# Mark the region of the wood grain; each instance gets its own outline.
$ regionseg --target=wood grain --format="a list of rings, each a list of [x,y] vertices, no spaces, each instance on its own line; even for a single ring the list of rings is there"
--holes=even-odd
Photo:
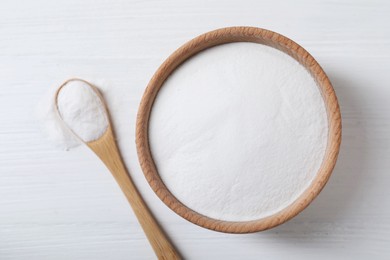
[[[0,13],[0,260],[98,260],[155,259],[154,254],[136,218],[129,209],[128,202],[103,163],[86,147],[63,151],[53,146],[42,134],[33,112],[38,102],[49,89],[56,88],[68,77],[81,77],[100,87],[109,106],[119,147],[132,178],[143,197],[185,259],[286,259],[293,260],[390,259],[390,200],[388,194],[390,179],[390,101],[389,73],[390,69],[390,2],[385,0],[292,1],[272,0],[179,1],[89,0],[50,1],[46,0],[26,1],[2,0]],[[188,222],[168,208],[156,195],[146,180],[138,163],[135,142],[135,128],[138,106],[146,86],[161,63],[176,49],[194,36],[214,29],[234,25],[247,25],[272,29],[299,42],[317,59],[328,75],[337,94],[343,118],[342,143],[338,160],[332,176],[319,196],[298,216],[278,227],[259,233],[234,235],[210,231]]]
[[[330,81],[321,67],[309,53],[295,42],[277,33],[264,29],[252,27],[230,27],[216,30],[203,34],[186,43],[165,60],[151,79],[146,89],[140,104],[136,127],[136,141],[139,161],[147,180],[160,199],[174,211],[181,216],[195,224],[212,230],[229,233],[247,233],[265,230],[281,224],[292,218],[308,206],[319,193],[327,182],[335,166],[341,141],[341,118],[340,111],[336,96]],[[287,207],[274,215],[254,221],[236,222],[213,219],[195,212],[180,202],[166,187],[159,175],[151,154],[148,137],[149,121],[153,103],[164,82],[177,67],[189,58],[201,51],[214,46],[232,42],[252,42],[276,48],[290,55],[306,68],[316,81],[325,103],[329,128],[327,146],[322,165],[312,183],[297,200]]]

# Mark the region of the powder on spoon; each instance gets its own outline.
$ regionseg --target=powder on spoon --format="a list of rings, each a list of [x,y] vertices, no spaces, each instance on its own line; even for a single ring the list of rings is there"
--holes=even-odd
[[[88,84],[80,80],[71,80],[62,87],[58,95],[56,104],[54,89],[45,95],[39,103],[36,111],[36,115],[42,129],[43,134],[56,146],[65,149],[70,149],[81,144],[80,140],[74,134],[78,135],[80,139],[86,142],[92,141],[97,139],[104,134],[108,126],[108,121],[104,105],[98,96]],[[59,117],[58,112],[60,113],[62,119]]]
[[[175,197],[188,207],[208,217],[228,221],[247,221],[267,217],[280,211],[295,201],[309,186],[315,177],[324,157],[327,142],[328,126],[325,106],[319,90],[313,78],[298,62],[283,52],[267,46],[253,43],[231,43],[208,49],[193,57],[174,71],[164,84],[155,101],[150,119],[149,140],[153,157],[162,180]]]
[[[103,102],[95,91],[86,82],[78,80],[72,80],[64,85],[59,91],[57,99],[57,105],[60,116],[65,123],[73,132],[77,136],[84,142],[90,142],[98,139],[106,132],[108,125],[108,121],[106,111]]]

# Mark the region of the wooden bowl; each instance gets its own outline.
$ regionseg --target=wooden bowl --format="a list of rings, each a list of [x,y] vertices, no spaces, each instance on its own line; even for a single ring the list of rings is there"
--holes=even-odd
[[[139,161],[146,178],[152,188],[162,201],[175,212],[189,221],[202,227],[217,231],[229,233],[247,233],[265,230],[281,224],[292,218],[308,206],[324,187],[331,174],[336,162],[341,141],[341,117],[338,102],[333,88],[326,74],[314,58],[298,44],[284,36],[268,30],[250,27],[230,27],[212,31],[199,36],[186,43],[172,54],[158,69],[148,84],[141,101],[138,113],[136,128],[136,142]],[[149,119],[154,101],[164,82],[175,69],[182,63],[192,56],[210,47],[232,42],[252,42],[267,45],[285,52],[299,62],[314,78],[320,90],[326,106],[328,122],[328,142],[324,158],[317,175],[310,185],[297,200],[284,209],[271,216],[251,221],[236,222],[213,219],[200,214],[192,210],[175,198],[167,188],[160,177],[152,157],[149,145],[148,137]]]

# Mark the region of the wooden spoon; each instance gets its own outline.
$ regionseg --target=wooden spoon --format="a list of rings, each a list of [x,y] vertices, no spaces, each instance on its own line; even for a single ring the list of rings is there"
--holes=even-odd
[[[59,117],[64,124],[79,140],[87,145],[103,162],[111,172],[117,182],[128,200],[134,212],[158,258],[159,259],[181,259],[180,255],[163,231],[151,213],[133,182],[125,167],[115,140],[106,104],[98,89],[88,82],[80,79],[70,79],[63,83],[55,93],[55,108]],[[88,142],[83,141],[65,122],[62,118],[58,108],[58,95],[62,88],[71,81],[81,81],[87,84],[97,94],[104,106],[108,123],[107,131],[98,139],[94,141]]]

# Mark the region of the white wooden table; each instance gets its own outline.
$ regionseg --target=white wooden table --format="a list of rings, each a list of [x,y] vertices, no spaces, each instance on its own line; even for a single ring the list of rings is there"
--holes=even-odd
[[[38,99],[50,88],[58,87],[65,79],[76,76],[86,79],[102,87],[112,113],[121,150],[132,176],[154,212],[184,256],[191,259],[390,259],[390,5],[388,1],[260,1],[256,0],[226,1],[123,1],[80,1],[76,0],[56,1],[45,0],[33,1],[2,0],[0,4],[0,259],[153,259],[154,255],[126,200],[106,169],[87,148],[81,147],[67,152],[56,150],[41,135],[33,114]],[[232,235],[213,232],[191,224],[170,211],[155,195],[144,178],[137,160],[134,140],[136,112],[145,86],[159,65],[169,54],[186,41],[206,31],[233,25],[258,26],[276,31],[293,39],[305,47],[322,65],[332,80],[340,102],[343,118],[343,143],[338,163],[330,181],[322,193],[308,209],[291,221],[277,228],[264,232],[246,235]]]

